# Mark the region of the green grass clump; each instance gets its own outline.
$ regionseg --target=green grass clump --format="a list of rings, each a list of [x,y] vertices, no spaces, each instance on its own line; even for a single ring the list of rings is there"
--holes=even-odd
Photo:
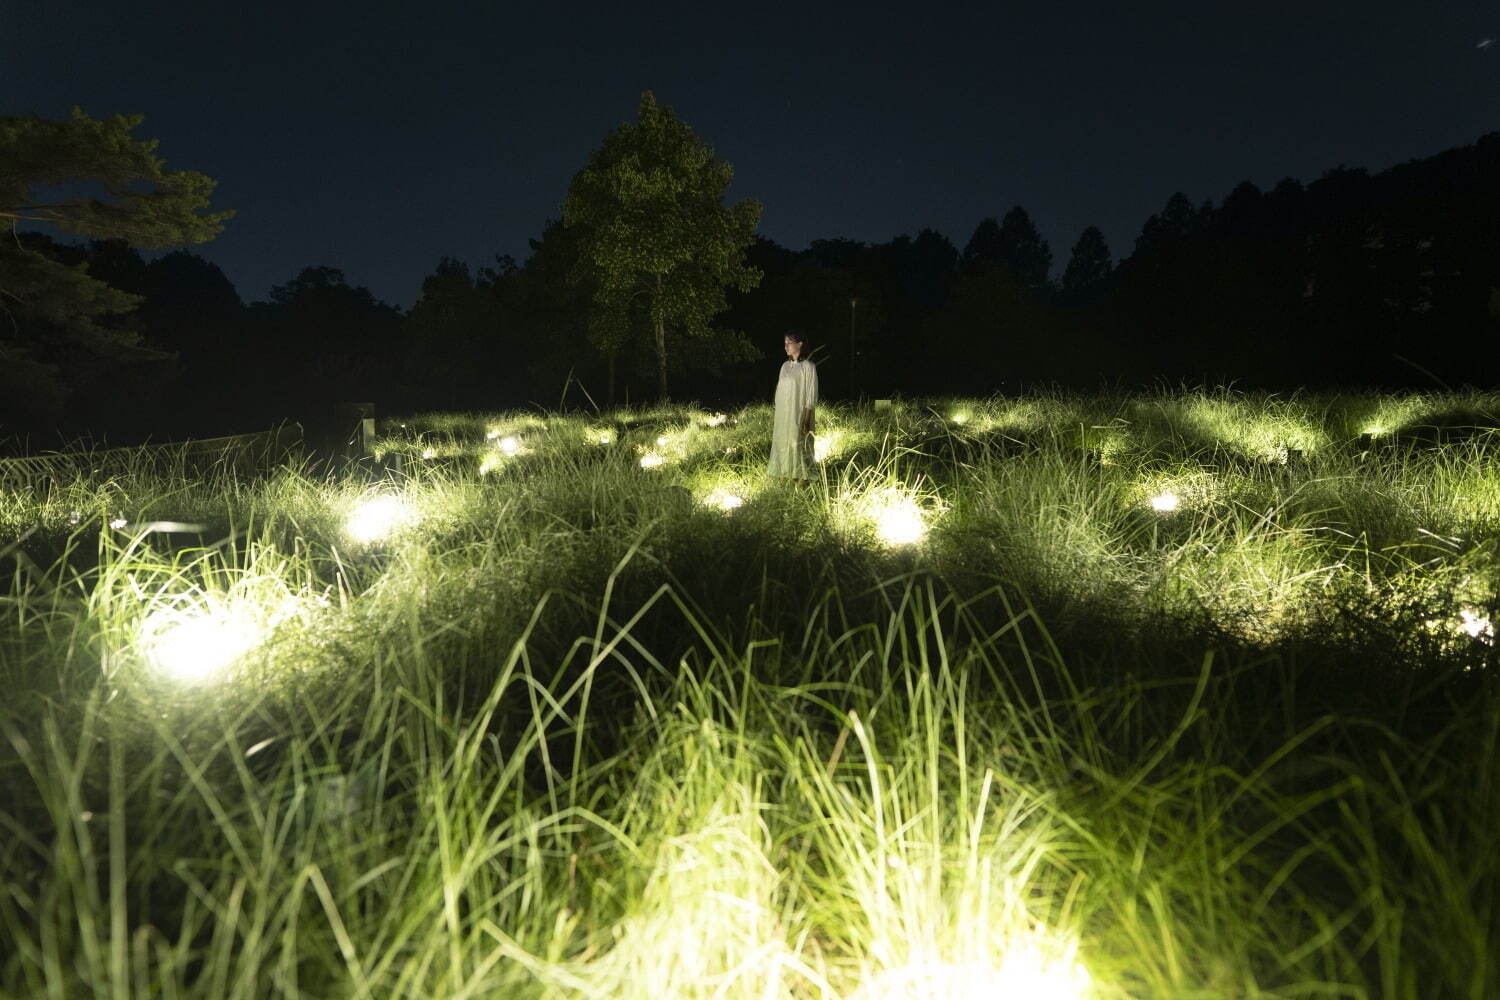
[[[1500,481],[1493,481],[1496,399],[1487,395],[1290,397],[1198,392],[909,401],[878,411],[837,404],[819,410],[820,477],[807,485],[768,481],[769,408],[718,414],[683,404],[603,414],[425,414],[388,422],[373,466],[190,469],[167,454],[0,494],[0,686],[0,996],[272,997],[1472,997],[1500,996],[1496,669],[1492,620],[1500,610]]]

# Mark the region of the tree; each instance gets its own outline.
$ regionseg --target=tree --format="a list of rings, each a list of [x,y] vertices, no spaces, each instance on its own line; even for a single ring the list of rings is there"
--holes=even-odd
[[[285,284],[271,287],[271,303],[256,303],[250,310],[260,350],[245,360],[245,369],[259,379],[259,397],[267,415],[305,410],[327,399],[377,400],[390,398],[408,372],[404,361],[407,349],[405,317],[393,307],[377,299],[367,287],[349,285],[342,269],[326,266],[305,267]]]
[[[144,119],[138,115],[95,120],[76,107],[65,121],[51,121],[28,116],[0,116],[0,220],[10,231],[10,238],[0,242],[0,306],[6,321],[0,325],[0,356],[9,372],[26,371],[25,393],[33,415],[57,411],[67,394],[80,384],[76,373],[99,366],[166,355],[144,349],[139,336],[117,320],[138,306],[140,297],[120,292],[90,274],[86,261],[67,262],[55,242],[40,236],[23,240],[16,231],[19,223],[49,224],[67,232],[149,249],[212,240],[233,212],[207,212],[215,181],[195,171],[167,171],[153,140],[139,140],[130,135]]]
[[[525,367],[524,343],[502,341],[509,325],[497,287],[515,274],[514,261],[507,257],[497,258],[497,268],[480,268],[476,276],[464,262],[443,255],[434,271],[423,282],[420,296],[407,315],[406,336],[411,346],[407,368],[411,403],[421,408],[438,407],[454,409],[516,405],[524,399]]]
[[[1112,269],[1111,254],[1102,232],[1097,227],[1089,226],[1083,230],[1071,251],[1069,262],[1061,280],[1061,290],[1068,299],[1077,301],[1087,297],[1097,291]]]
[[[600,352],[612,358],[643,325],[652,337],[660,397],[668,394],[668,332],[684,340],[715,341],[719,358],[751,360],[759,354],[741,334],[713,329],[710,321],[727,308],[725,288],[750,289],[758,283],[761,274],[744,261],[763,207],[754,200],[743,200],[727,208],[722,202],[734,170],[648,90],[642,94],[637,123],[625,123],[609,134],[572,181],[564,203],[564,225],[581,228],[581,258],[594,283],[595,341]]]
[[[987,217],[980,222],[963,250],[962,265],[966,271],[972,271],[986,264],[1004,263],[1005,250],[1002,240],[998,221],[992,217]]]
[[[1001,220],[998,237],[1002,259],[1026,288],[1034,292],[1042,291],[1047,285],[1052,259],[1051,250],[1024,208],[1017,204]]]

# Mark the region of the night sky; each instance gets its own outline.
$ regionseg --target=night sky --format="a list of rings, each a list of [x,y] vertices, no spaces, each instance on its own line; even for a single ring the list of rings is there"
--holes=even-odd
[[[1428,9],[1409,2],[1054,4],[868,6],[634,5],[427,3],[103,3],[78,0],[0,0],[0,113],[63,117],[75,103],[94,116],[138,112],[148,117],[137,135],[158,138],[169,167],[200,170],[220,181],[215,205],[239,211],[219,240],[192,249],[219,264],[249,301],[311,264],[334,265],[390,303],[409,306],[441,254],[484,265],[503,252],[522,260],[547,219],[557,217],[569,180],[609,129],[634,116],[641,90],[651,88],[737,169],[731,198],[753,197],[765,204],[760,233],[794,249],[831,236],[877,242],[932,226],[962,247],[980,218],[1023,204],[1053,247],[1055,276],[1082,227],[1100,225],[1117,257],[1128,255],[1143,221],[1175,191],[1217,200],[1245,178],[1267,188],[1288,175],[1308,182],[1337,164],[1377,169],[1438,152],[1500,128],[1500,42],[1500,5],[1449,1]]]

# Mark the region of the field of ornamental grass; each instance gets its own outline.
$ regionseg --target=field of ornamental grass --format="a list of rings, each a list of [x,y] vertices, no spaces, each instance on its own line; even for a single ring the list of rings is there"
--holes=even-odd
[[[168,448],[0,501],[0,995],[19,998],[925,998],[1493,998],[1500,995],[1500,700],[1492,620],[1500,620],[1500,394],[1263,396],[1217,391],[896,402],[886,409],[826,406],[818,414],[819,479],[800,486],[767,481],[770,407],[721,414],[681,405],[601,414],[421,414],[383,423],[373,458],[355,465],[189,475]]]

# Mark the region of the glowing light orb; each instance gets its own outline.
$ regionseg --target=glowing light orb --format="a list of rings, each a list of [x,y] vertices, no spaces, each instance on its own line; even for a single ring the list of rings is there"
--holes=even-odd
[[[718,427],[723,425],[727,420],[727,415],[722,413],[713,413],[704,418],[704,424],[709,427]]]
[[[952,415],[950,419],[955,425],[964,425],[969,421],[970,415],[966,412],[959,412]]]
[[[1492,624],[1489,618],[1485,616],[1477,609],[1466,607],[1460,610],[1460,630],[1472,638],[1481,639],[1485,641],[1493,641],[1494,635]]]
[[[887,971],[872,979],[852,995],[851,1000],[987,1000],[1012,997],[1030,1000],[1081,1000],[1088,995],[1091,981],[1086,971],[1075,963],[1060,961],[1049,962],[1030,949],[1009,954],[999,966],[981,962],[952,963],[936,962],[915,963]]]
[[[814,460],[820,463],[824,462],[832,452],[833,446],[833,441],[831,437],[825,436],[817,436],[814,440]]]
[[[109,523],[109,527],[112,529],[119,530],[125,528],[129,522],[124,518],[114,518]]]
[[[435,458],[437,453],[435,449],[430,447],[424,449],[421,454],[421,457],[425,460],[429,460]]]
[[[1150,503],[1153,510],[1164,513],[1175,511],[1179,508],[1180,501],[1177,495],[1171,492],[1163,492],[1151,498]]]
[[[383,538],[411,519],[413,514],[410,508],[401,498],[394,496],[382,496],[364,502],[357,507],[346,522],[345,531],[351,539],[360,544],[369,544]]]
[[[888,489],[877,496],[871,506],[871,511],[876,527],[877,536],[887,545],[894,546],[914,544],[921,541],[928,534],[923,510],[910,495],[899,489]]]
[[[659,467],[664,464],[664,458],[656,452],[652,451],[648,451],[640,457],[639,464],[642,469],[651,469]]]
[[[745,501],[743,497],[725,488],[717,488],[705,497],[704,503],[717,508],[727,513],[741,507]]]
[[[520,442],[513,436],[505,436],[496,443],[496,446],[501,453],[508,457],[513,457],[520,453],[521,449]]]
[[[657,436],[656,443],[657,447],[664,447],[668,445],[670,438],[666,435]]]
[[[219,674],[256,645],[261,640],[262,630],[249,616],[231,611],[189,613],[176,610],[160,610],[149,615],[142,627],[142,646],[148,660],[157,671],[176,682],[187,684],[202,682]]]

